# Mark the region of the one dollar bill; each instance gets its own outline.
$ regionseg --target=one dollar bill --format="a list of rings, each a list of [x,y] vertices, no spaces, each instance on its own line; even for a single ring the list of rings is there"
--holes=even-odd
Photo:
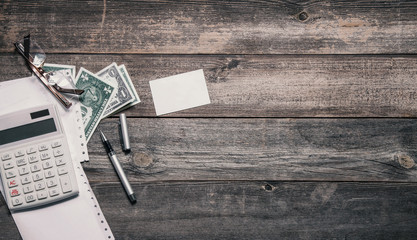
[[[100,77],[100,78],[110,84],[114,85],[116,88],[116,94],[111,98],[109,103],[107,107],[104,112],[103,117],[104,118],[116,112],[124,106],[128,104],[134,100],[134,95],[129,87],[128,82],[124,81],[122,74],[119,70],[116,63],[112,63],[112,64],[108,66],[96,74]]]
[[[128,72],[124,64],[120,65],[119,64],[118,68],[122,75],[124,80],[127,84],[132,92],[134,96],[134,100],[125,106],[123,108],[118,111],[121,111],[128,108],[141,102],[140,98],[139,97]]]
[[[81,67],[75,80],[75,84],[78,89],[83,89],[84,93],[80,97],[82,117],[86,138],[87,143],[88,142],[103,116],[105,110],[111,99],[116,93],[116,87],[111,83],[106,82],[96,75]]]

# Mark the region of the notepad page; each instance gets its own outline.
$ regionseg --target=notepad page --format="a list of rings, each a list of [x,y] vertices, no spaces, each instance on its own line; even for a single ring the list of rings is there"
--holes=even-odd
[[[210,103],[209,95],[205,79],[203,69],[198,70],[158,79],[149,82],[154,103],[155,111],[158,116],[199,106],[205,105]]]

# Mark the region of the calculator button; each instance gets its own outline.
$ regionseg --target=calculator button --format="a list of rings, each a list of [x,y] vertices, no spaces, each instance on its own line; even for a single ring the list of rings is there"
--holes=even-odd
[[[46,160],[48,161],[45,161],[41,164],[43,165],[43,169],[48,169],[53,167],[53,165],[52,160]]]
[[[32,202],[36,200],[36,198],[35,194],[29,194],[25,195],[25,198],[27,203]]]
[[[20,176],[25,175],[29,173],[29,167],[26,166],[24,167],[19,168],[19,174],[22,175]]]
[[[17,167],[18,166],[22,166],[26,164],[27,164],[27,162],[26,158],[22,157],[24,158],[20,158],[16,160]]]
[[[1,158],[3,161],[6,160],[7,160],[11,159],[12,155],[9,153],[4,153]]]
[[[67,168],[63,167],[58,167],[57,170],[59,175],[62,175],[68,173],[68,172]]]
[[[46,144],[42,144],[38,146],[39,151],[44,151],[48,149],[48,145]]]
[[[17,183],[16,179],[11,179],[13,180],[9,180],[7,181],[9,188],[12,188],[18,186],[18,181]]]
[[[38,161],[39,160],[38,155],[34,154],[33,155],[29,155],[28,157],[29,163],[34,163]]]
[[[5,174],[7,179],[11,178],[16,176],[16,171],[14,170],[9,170],[8,172],[7,170]]]
[[[31,154],[36,152],[38,150],[34,147],[29,147],[26,151],[27,154]]]
[[[62,142],[58,140],[59,141],[56,141],[52,142],[51,146],[53,147],[51,148],[55,148],[58,147],[62,145]]]
[[[63,152],[62,148],[57,148],[53,150],[54,157],[58,157],[63,155],[64,152]]]
[[[23,186],[23,192],[26,193],[24,194],[29,193],[34,191],[33,185],[25,185],[27,186]]]
[[[50,197],[56,196],[59,195],[59,191],[58,188],[52,188],[54,189],[50,189],[49,192]]]
[[[63,193],[71,192],[72,190],[72,189],[69,176],[68,175],[64,175],[60,177],[60,181]]]
[[[40,156],[41,160],[44,160],[52,158],[51,157],[51,155],[49,151],[45,152],[40,153]]]
[[[14,167],[14,163],[12,162],[5,162],[3,165],[5,170],[10,169]]]
[[[38,191],[44,189],[45,189],[45,185],[44,181],[40,181],[36,183],[35,184],[35,190]]]
[[[13,206],[17,206],[22,204],[23,202],[23,198],[21,197],[16,197],[12,199],[12,202]]]
[[[36,172],[41,170],[41,165],[39,164],[33,164],[30,166],[32,174],[34,172]]]
[[[41,191],[37,192],[37,196],[38,200],[44,199],[47,198],[47,192],[44,190],[45,191]]]
[[[33,179],[33,181],[38,181],[43,179],[43,177],[41,173],[36,173],[32,175]]]
[[[25,155],[25,151],[23,150],[19,150],[15,152],[15,157],[20,157]]]
[[[28,184],[28,183],[32,182],[30,176],[26,176],[22,178],[21,177],[21,182],[24,186],[24,184]]]
[[[54,178],[47,180],[46,183],[49,189],[50,188],[56,186],[57,186],[57,180]]]
[[[66,159],[62,157],[58,157],[60,158],[56,158],[55,161],[57,166],[60,166],[65,164],[66,163]]]
[[[45,178],[50,178],[55,176],[55,171],[52,169],[45,171],[44,176],[45,174]]]
[[[21,192],[19,188],[14,188],[10,190],[10,196],[13,197],[18,196],[22,193]]]

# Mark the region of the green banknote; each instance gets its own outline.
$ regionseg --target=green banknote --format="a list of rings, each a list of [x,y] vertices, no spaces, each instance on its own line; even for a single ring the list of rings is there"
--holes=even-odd
[[[112,63],[112,64],[108,66],[96,74],[103,80],[107,82],[105,83],[110,83],[116,86],[116,93],[109,103],[103,115],[103,118],[108,116],[114,113],[126,105],[134,100],[134,96],[129,87],[127,82],[125,82],[120,71],[119,70],[116,63]]]
[[[80,98],[82,117],[86,138],[87,142],[88,142],[99,123],[110,100],[114,96],[116,92],[116,86],[106,82],[101,79],[96,75],[83,68],[82,67],[79,71],[75,81],[76,88],[85,90],[84,91]]]
[[[75,79],[76,69],[76,67],[72,65],[53,64],[49,63],[45,63],[42,68],[46,73],[55,71],[59,71],[64,72],[72,77],[72,79]]]
[[[129,103],[120,109],[119,112],[133,106],[134,105],[141,102],[140,98],[139,97],[131,79],[124,64],[120,65],[119,64],[118,68],[124,80],[127,84],[134,96],[134,97],[133,101]]]

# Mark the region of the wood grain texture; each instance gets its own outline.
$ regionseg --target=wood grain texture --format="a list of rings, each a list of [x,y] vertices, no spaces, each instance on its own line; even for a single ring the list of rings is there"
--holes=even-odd
[[[417,218],[417,184],[322,182],[278,182],[256,181],[230,182],[224,181],[194,182],[187,181],[183,182],[162,182],[146,183],[134,182],[132,186],[138,197],[138,204],[131,206],[120,183],[92,183],[92,187],[116,239],[288,239],[370,239],[415,239],[417,235],[415,228],[415,222]],[[17,230],[11,223],[11,219],[1,218],[6,224],[0,224],[3,239],[19,239]],[[6,207],[2,201],[0,207],[2,214]],[[93,181],[95,177],[89,174],[89,178]]]
[[[96,72],[113,62],[126,65],[142,102],[127,111],[132,147],[130,155],[121,151],[116,118],[104,119],[99,126],[112,143],[138,198],[138,204],[131,206],[96,132],[88,144],[90,162],[82,163],[93,190],[116,239],[417,239],[415,224],[417,217],[417,119],[417,87],[415,79],[417,72],[417,14],[417,1],[389,1],[303,1],[219,1],[100,0],[82,1],[6,1],[0,3],[0,82],[30,75],[22,58],[14,50],[13,43],[30,33],[47,53],[47,62],[74,65]],[[160,117],[156,116],[148,81],[203,68],[212,104]],[[19,233],[3,199],[0,199],[0,239],[20,239]]]
[[[415,53],[417,49],[415,34],[417,30],[417,3],[413,1],[257,1],[157,1],[136,1],[132,0],[114,1],[42,1],[35,4],[25,1],[16,1],[9,0],[3,1],[0,13],[0,52],[13,52],[12,43],[30,33],[43,43],[47,52],[64,53],[125,53],[192,54],[320,54],[409,53]]]
[[[0,230],[1,234],[0,239],[21,240],[20,234],[8,208],[5,201],[3,197],[0,197]]]
[[[119,135],[114,131],[117,127],[117,119],[110,119],[102,121],[99,126],[113,144],[120,160],[130,179],[148,182],[154,181],[219,180],[270,180],[293,181],[370,181],[417,182],[417,167],[415,163],[417,156],[416,120],[398,119],[261,119],[257,118],[237,119],[200,118],[192,119],[164,119],[144,118],[142,119],[129,119],[132,152],[128,154],[123,153],[119,141]],[[117,177],[107,156],[97,133],[95,133],[88,144],[90,162],[83,165],[90,175],[100,182],[117,181]]]
[[[130,205],[119,183],[92,185],[103,211],[117,239],[415,239],[417,235],[415,228],[415,222],[417,218],[417,185],[413,184],[343,183],[329,183],[301,182],[295,183],[277,182],[186,182],[172,183],[133,184],[139,202],[135,206]]]
[[[417,58],[410,56],[334,56],[330,55],[292,56],[222,55],[136,55],[48,54],[47,61],[52,63],[71,64],[97,72],[113,62],[126,65],[142,102],[127,111],[126,115],[138,117],[152,117],[156,115],[149,85],[150,80],[199,69],[204,70],[210,97],[212,104],[167,115],[175,117],[339,117],[417,117],[417,87],[415,79],[417,71]],[[1,71],[0,80],[7,80],[26,76],[30,74],[21,57],[15,52],[14,54],[0,54],[0,61],[4,63],[4,70]]]

